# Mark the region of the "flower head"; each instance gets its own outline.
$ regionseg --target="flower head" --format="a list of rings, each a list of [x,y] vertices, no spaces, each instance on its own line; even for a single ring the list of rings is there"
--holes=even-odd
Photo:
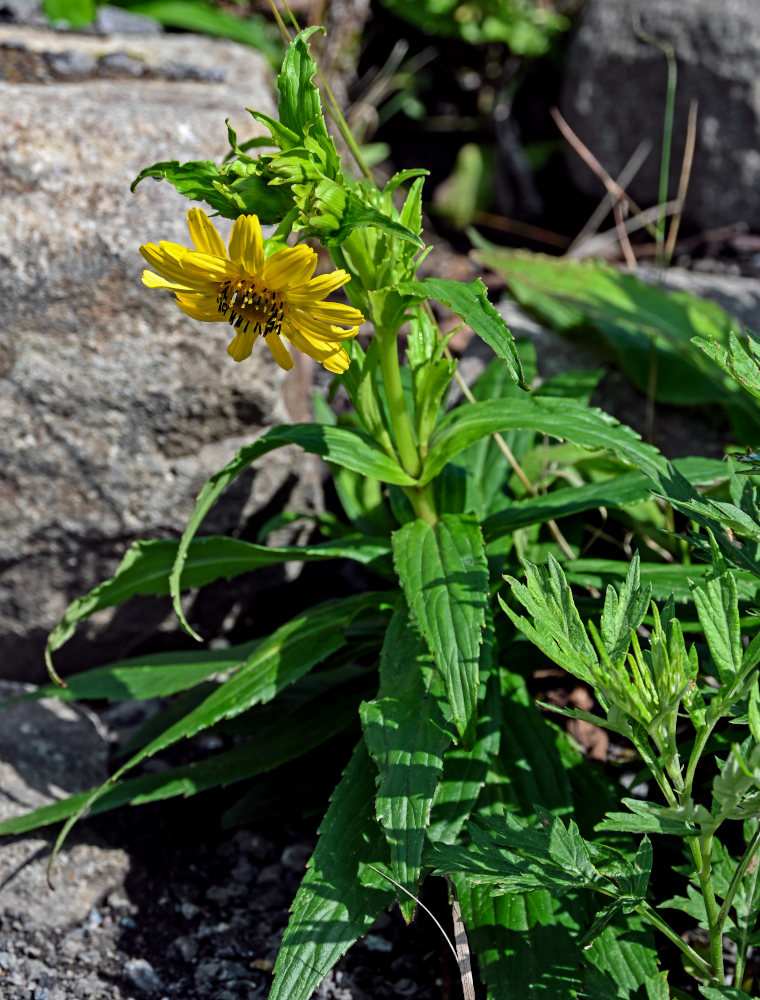
[[[339,373],[349,368],[349,356],[340,342],[354,337],[364,319],[360,311],[350,306],[323,300],[351,278],[343,269],[313,278],[317,262],[317,252],[304,245],[282,248],[266,256],[259,220],[255,215],[240,216],[234,223],[227,249],[208,215],[196,207],[188,211],[189,230],[195,250],[168,241],[141,246],[139,251],[156,272],[144,270],[142,279],[145,286],[173,290],[178,306],[191,317],[205,321],[226,320],[236,331],[227,351],[236,362],[250,357],[256,336],[262,336],[281,369],[290,370],[294,363],[282,338],[332,372]]]

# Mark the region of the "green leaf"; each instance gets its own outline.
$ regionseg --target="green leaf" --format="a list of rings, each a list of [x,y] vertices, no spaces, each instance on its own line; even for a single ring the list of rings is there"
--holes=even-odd
[[[105,700],[114,702],[165,697],[190,688],[216,674],[223,674],[237,667],[246,660],[257,644],[259,640],[221,649],[192,650],[151,654],[113,662],[109,665],[67,676],[65,689],[52,683],[12,701],[56,697],[62,700]]]
[[[248,658],[229,679],[222,683],[196,707],[129,758],[100,788],[89,794],[82,806],[64,826],[56,841],[53,852],[55,856],[72,826],[96,800],[128,771],[144,760],[183,738],[189,738],[225,719],[231,719],[255,705],[268,702],[279,692],[305,675],[309,670],[346,644],[344,629],[363,613],[375,613],[394,604],[397,596],[369,592],[318,604],[304,611],[257,644]]]
[[[393,877],[407,891],[399,890],[399,904],[407,923],[413,918],[419,885],[422,851],[435,791],[442,772],[445,751],[451,741],[442,709],[445,705],[443,684],[422,640],[408,620],[408,612],[405,604],[396,610],[389,626],[381,657],[379,690],[376,700],[363,703],[360,709],[366,744],[379,772],[376,806],[377,816],[389,844]]]
[[[317,561],[334,558],[349,558],[380,569],[384,557],[391,551],[388,542],[382,539],[353,536],[302,547],[270,547],[221,536],[192,539],[185,556],[181,583],[183,588],[199,587],[222,578],[230,580],[241,574],[262,567],[289,561]],[[136,541],[126,553],[114,576],[71,604],[58,624],[49,635],[46,650],[46,660],[70,638],[78,624],[99,610],[120,604],[134,595],[160,595],[169,593],[170,586],[169,577],[178,555],[180,542],[166,540]]]
[[[729,571],[711,534],[712,570],[700,586],[692,584],[691,592],[711,655],[723,684],[731,687],[741,674],[743,651],[738,603],[737,585],[733,571]]]
[[[598,663],[598,657],[579,615],[562,568],[550,553],[546,567],[539,568],[525,561],[526,585],[511,577],[505,577],[516,599],[532,616],[533,622],[514,613],[501,598],[500,605],[516,627],[552,660],[586,683],[593,684],[592,670]]]
[[[537,830],[516,814],[507,812],[499,818],[476,817],[468,827],[474,843],[468,848],[440,845],[426,852],[425,860],[434,866],[436,874],[462,873],[474,884],[491,884],[499,892],[524,892],[545,888],[554,898],[582,888],[610,888],[610,881],[593,866],[587,847],[574,821],[567,826],[540,807],[536,806],[543,828]]]
[[[77,794],[0,823],[0,836],[20,834],[68,819],[91,802],[89,813],[95,814],[128,804],[138,805],[179,796],[188,797],[213,788],[224,787],[274,769],[317,747],[349,725],[356,713],[356,696],[343,696],[332,687],[320,698],[302,697],[284,711],[280,704],[266,716],[256,718],[255,738],[228,750],[190,764],[118,781],[92,802],[93,790]]]
[[[744,343],[730,330],[727,340],[727,347],[713,339],[693,338],[692,342],[702,350],[747,392],[760,400],[760,355],[757,339],[748,332]]]
[[[327,131],[319,92],[313,81],[317,68],[306,43],[315,32],[324,33],[324,27],[312,26],[303,30],[291,41],[282,64],[282,70],[278,77],[280,96],[278,111],[281,124],[303,139],[308,135],[324,153],[323,171],[329,178],[334,178],[339,174],[340,162],[333,142]]]
[[[549,397],[532,397],[524,399],[491,400],[461,405],[443,418],[430,440],[428,455],[419,485],[424,485],[433,479],[455,455],[484,436],[516,428],[526,428],[586,447],[609,449],[621,459],[636,466],[653,479],[667,470],[667,463],[653,447],[642,442],[634,432],[600,410],[589,408],[573,400]]]
[[[636,916],[630,916],[625,928],[608,926],[603,931],[584,952],[585,957],[600,971],[608,974],[614,982],[632,993],[649,980],[654,980],[659,974],[659,963],[651,929],[642,919]]]
[[[516,894],[493,896],[488,886],[469,885],[464,877],[454,875],[452,880],[455,884],[471,948],[477,957],[478,970],[488,989],[488,1000],[504,1000],[508,997],[540,996],[544,1000],[568,1000],[575,997],[579,986],[582,954],[567,927],[573,919],[560,909],[564,901],[558,903],[544,889],[522,895]]]
[[[432,526],[418,519],[402,526],[392,537],[394,564],[411,612],[443,677],[456,728],[466,748],[471,748],[475,742],[481,640],[488,602],[488,573],[482,538],[476,519],[468,515],[445,514]]]
[[[638,472],[621,472],[602,481],[558,489],[536,497],[510,503],[508,507],[486,518],[483,524],[483,530],[487,543],[512,532],[518,528],[545,522],[550,519],[558,519],[588,510],[600,507],[611,509],[621,508],[651,499],[652,483],[650,478]],[[725,463],[714,459],[688,458],[675,460],[674,465],[681,475],[695,485],[708,485],[724,479],[726,475]]]
[[[467,284],[453,280],[436,278],[428,278],[423,281],[409,282],[400,286],[401,291],[432,298],[444,305],[457,315],[501,358],[506,362],[509,373],[514,382],[524,389],[528,389],[523,373],[514,339],[503,318],[489,300],[486,287],[480,279]]]
[[[308,1000],[332,967],[356,940],[368,931],[377,917],[393,899],[393,886],[369,866],[381,867],[387,855],[383,837],[374,816],[374,768],[362,739],[332,797],[330,805],[319,829],[319,840],[291,909],[291,914],[274,970],[274,982],[268,1000]]]
[[[81,28],[91,24],[95,20],[96,6],[94,0],[44,0],[43,5],[44,13],[50,23],[54,25],[61,22],[66,22],[71,28]]]
[[[703,997],[707,1000],[746,1000],[747,994],[743,991],[736,988],[723,985],[711,987],[700,984],[698,987]]]
[[[475,743],[471,751],[452,746],[445,754],[443,771],[435,792],[428,834],[431,843],[452,843],[466,824],[486,781],[491,764],[500,748],[501,698],[497,671],[492,668],[492,654],[493,630],[491,625],[487,625],[485,655],[481,657],[480,674],[481,682],[478,691],[478,719]]]
[[[115,0],[114,5],[152,18],[167,27],[230,39],[257,49],[271,60],[278,59],[281,51],[275,32],[264,18],[250,13],[245,17],[235,15],[201,0]]]
[[[590,329],[605,339],[615,349],[620,364],[641,391],[649,391],[653,373],[656,379],[655,397],[664,402],[693,405],[718,403],[727,411],[743,441],[752,445],[760,432],[755,404],[743,397],[737,386],[692,346],[695,333],[725,343],[736,321],[716,304],[685,292],[669,292],[597,260],[582,261],[489,248],[475,253],[478,260],[501,275],[511,296],[545,324],[565,334],[588,337]]]
[[[672,563],[662,564],[645,562],[641,564],[641,574],[646,581],[652,584],[652,597],[658,601],[665,601],[672,593],[676,602],[686,602],[690,600],[692,583],[701,584],[712,571],[708,564],[696,563],[685,565]],[[604,589],[608,584],[617,582],[625,575],[629,567],[629,562],[621,560],[591,559],[577,559],[562,564],[568,581],[578,586]],[[756,600],[760,583],[754,575],[746,571],[734,570],[738,595],[742,601]]]
[[[624,582],[617,592],[611,585],[607,587],[603,611],[600,624],[600,633],[610,660],[614,663],[619,663],[625,658],[631,643],[631,632],[636,630],[641,624],[648,609],[651,596],[651,582],[642,589],[640,583],[640,559],[637,551],[633,557]]]
[[[677,836],[681,838],[697,836],[700,831],[693,823],[677,815],[677,811],[669,807],[639,799],[623,798],[621,802],[630,809],[632,813],[609,812],[595,828],[599,832],[615,831],[648,834],[667,834]]]
[[[413,485],[414,481],[367,436],[358,431],[318,424],[303,423],[290,425],[278,425],[250,444],[241,449],[230,463],[211,477],[202,489],[181,539],[170,578],[170,588],[175,612],[183,628],[196,639],[201,639],[187,623],[180,601],[182,578],[190,544],[207,512],[224,489],[256,460],[271,451],[288,444],[297,444],[307,452],[322,456],[325,460],[379,480],[400,485]]]

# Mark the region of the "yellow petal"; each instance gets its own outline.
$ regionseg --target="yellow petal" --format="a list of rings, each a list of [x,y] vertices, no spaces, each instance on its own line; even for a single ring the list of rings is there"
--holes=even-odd
[[[348,273],[342,270],[337,270],[329,274],[320,275],[310,280],[300,288],[288,289],[288,299],[295,305],[306,305],[320,300],[346,283],[351,279]]]
[[[187,284],[179,284],[148,270],[144,270],[142,274],[142,281],[145,286],[152,288],[161,288],[176,291],[187,291]]]
[[[165,277],[171,280],[180,282],[186,279],[180,263],[176,255],[168,253],[161,247],[155,244],[146,244],[139,248],[141,254],[148,264]]]
[[[321,363],[339,350],[340,346],[337,341],[329,342],[312,337],[304,330],[283,323],[282,333],[299,351],[313,358]]]
[[[294,363],[287,349],[280,338],[276,333],[270,333],[264,338],[277,364],[284,370],[290,370],[294,367]]]
[[[316,319],[325,322],[352,326],[361,325],[364,321],[364,316],[359,310],[351,306],[336,302],[314,302],[303,310]]]
[[[226,259],[199,251],[189,251],[181,263],[186,279],[191,279],[196,282],[199,280],[218,284],[236,275],[236,271]]]
[[[322,362],[323,366],[328,370],[336,374],[341,374],[349,368],[350,362],[349,355],[341,345],[336,352],[327,359]]]
[[[179,308],[188,315],[196,319],[203,321],[217,321],[222,320],[215,300],[203,295],[191,294],[180,294],[176,294],[176,301]]]
[[[318,259],[315,251],[304,245],[291,248],[286,248],[275,253],[265,261],[261,277],[263,283],[273,290],[277,290],[302,285],[311,278],[316,268]]]
[[[239,216],[233,226],[229,243],[229,254],[231,261],[244,271],[250,276],[261,276],[264,264],[264,258],[263,243],[259,218],[255,215]]]
[[[190,234],[196,249],[227,260],[227,255],[224,243],[215,227],[204,211],[194,207],[189,210],[187,215]]]
[[[324,342],[351,339],[358,333],[358,326],[353,326],[345,329],[341,326],[333,325],[314,318],[304,310],[292,311],[289,317],[290,322],[310,336]]]
[[[250,327],[246,330],[241,329],[227,347],[228,354],[237,362],[241,362],[250,356],[256,335],[254,327]]]

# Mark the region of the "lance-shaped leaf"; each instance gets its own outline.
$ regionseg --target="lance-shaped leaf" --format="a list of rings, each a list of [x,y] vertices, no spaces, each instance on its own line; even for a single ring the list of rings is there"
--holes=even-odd
[[[90,801],[89,813],[95,814],[128,804],[138,805],[179,796],[188,797],[213,788],[224,787],[274,769],[314,749],[349,725],[356,714],[356,694],[331,687],[320,697],[294,696],[289,710],[283,711],[278,698],[277,710],[262,713],[255,721],[255,737],[231,749],[189,764],[118,781],[91,803],[93,790],[72,795],[24,814],[0,822],[0,836],[20,834],[68,819]]]
[[[558,519],[598,507],[619,508],[651,499],[652,481],[646,476],[637,472],[621,472],[608,479],[555,490],[549,493],[512,503],[504,509],[488,517],[483,523],[483,531],[487,542],[531,524],[545,523],[549,519]],[[724,479],[726,475],[725,462],[712,459],[689,458],[676,460],[674,467],[694,485],[711,484]]]
[[[400,885],[399,904],[407,922],[413,918],[421,868],[422,850],[435,792],[443,767],[443,754],[451,740],[443,710],[446,706],[443,682],[423,641],[410,621],[405,603],[397,608],[389,626],[381,655],[380,684],[377,699],[363,703],[360,709],[366,745],[379,771],[376,805],[377,816],[389,844],[393,876]]]
[[[652,479],[667,472],[667,463],[655,448],[643,442],[636,433],[609,415],[571,399],[543,396],[529,398],[492,400],[464,404],[451,411],[439,424],[429,441],[429,452],[419,484],[423,485],[437,476],[441,469],[457,454],[486,435],[509,430],[524,428],[593,449],[607,448],[624,461],[631,463]]]
[[[290,561],[317,561],[335,558],[353,559],[366,565],[378,564],[391,551],[387,540],[363,536],[345,537],[313,545],[285,547],[265,546],[223,536],[210,536],[192,539],[185,556],[181,583],[183,589],[202,586],[220,579],[230,580],[238,575],[263,567]],[[71,604],[58,624],[49,635],[46,650],[47,658],[71,637],[78,623],[102,609],[120,604],[134,595],[161,595],[169,593],[169,577],[177,557],[180,543],[175,540],[142,540],[134,543],[126,553],[114,576]]]
[[[419,519],[407,523],[392,535],[394,562],[409,608],[443,678],[455,725],[465,747],[471,748],[475,740],[481,642],[488,601],[488,573],[483,541],[478,523],[471,515],[446,514],[433,526]]]
[[[255,705],[268,702],[282,690],[297,681],[347,642],[344,629],[363,613],[374,613],[382,607],[393,607],[396,596],[367,592],[315,605],[298,615],[255,646],[254,650],[229,679],[223,682],[187,714],[167,728],[131,757],[99,788],[90,793],[79,809],[64,826],[56,841],[53,853],[53,859],[72,827],[98,798],[117,782],[125,773],[149,757],[184,738],[189,738],[225,719],[234,718]]]
[[[256,460],[271,451],[288,444],[297,444],[306,452],[319,455],[327,461],[381,481],[402,485],[414,485],[414,480],[370,438],[359,431],[319,424],[304,423],[289,425],[278,425],[238,452],[234,459],[210,478],[200,492],[196,504],[180,541],[170,579],[170,588],[175,612],[183,628],[196,639],[201,639],[187,623],[180,601],[184,566],[190,545],[205,515],[223,490]]]
[[[393,899],[393,886],[372,868],[385,863],[388,852],[374,814],[374,766],[361,739],[332,797],[330,805],[319,829],[319,840],[291,909],[291,914],[274,970],[274,982],[268,1000],[308,1000],[332,967],[356,940],[368,931],[376,918]]]

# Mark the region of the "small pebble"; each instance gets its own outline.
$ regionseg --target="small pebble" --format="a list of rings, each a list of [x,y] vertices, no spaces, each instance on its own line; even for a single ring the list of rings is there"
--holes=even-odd
[[[129,959],[124,968],[125,974],[135,987],[149,995],[155,995],[161,993],[164,984],[150,963],[144,959]]]
[[[281,856],[281,864],[287,869],[298,872],[303,872],[313,852],[311,845],[305,844],[294,844],[286,847]]]

